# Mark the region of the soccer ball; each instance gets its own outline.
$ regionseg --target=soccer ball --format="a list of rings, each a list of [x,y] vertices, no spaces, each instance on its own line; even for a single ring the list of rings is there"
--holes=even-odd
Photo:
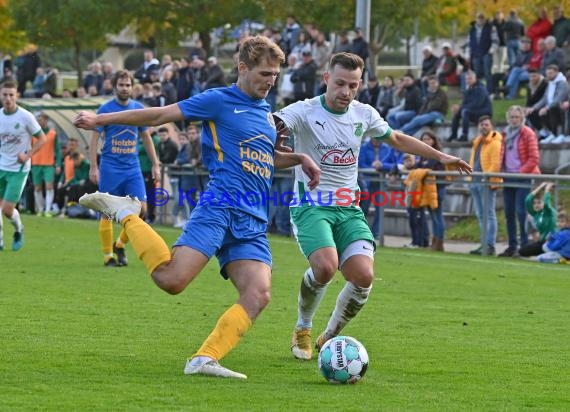
[[[356,383],[363,377],[368,367],[369,360],[367,352],[364,346],[357,340],[351,337],[345,336],[337,336],[325,342],[320,351],[318,357],[318,364],[321,375],[331,383]]]

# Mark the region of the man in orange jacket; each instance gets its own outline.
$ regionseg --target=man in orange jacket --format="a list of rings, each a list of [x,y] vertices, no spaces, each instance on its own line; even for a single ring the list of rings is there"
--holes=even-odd
[[[487,255],[495,255],[496,251],[495,249],[497,230],[496,203],[496,187],[481,184],[481,177],[473,176],[470,188],[476,215],[478,220],[481,236],[481,245],[476,249],[471,251],[470,254],[482,255],[483,244],[487,246]],[[493,129],[493,124],[490,116],[482,116],[479,120],[478,125],[480,134],[473,142],[470,160],[470,164],[475,172],[484,172],[497,173],[501,171],[501,155],[502,135]],[[488,192],[488,203],[487,222],[483,221],[483,205],[484,191]],[[490,182],[500,182],[501,178],[490,178]],[[483,238],[484,228],[486,224],[486,238]]]

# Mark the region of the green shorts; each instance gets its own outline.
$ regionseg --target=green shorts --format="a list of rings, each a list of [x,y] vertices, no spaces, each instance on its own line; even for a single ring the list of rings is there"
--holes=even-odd
[[[27,178],[29,172],[20,172],[0,171],[0,199],[10,203],[14,203],[15,204],[19,202],[21,196],[25,186]]]
[[[35,186],[40,186],[44,182],[53,184],[55,179],[55,166],[32,166],[31,169],[32,177],[32,181]]]
[[[367,240],[374,244],[374,239],[364,215],[361,209],[356,207],[328,206],[308,206],[306,207],[291,207],[290,212],[293,225],[293,230],[302,252],[307,258],[316,250],[325,247],[335,247],[340,257],[345,249],[352,243],[359,240]]]

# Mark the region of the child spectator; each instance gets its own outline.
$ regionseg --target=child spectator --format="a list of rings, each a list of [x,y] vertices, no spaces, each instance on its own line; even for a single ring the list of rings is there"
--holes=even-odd
[[[525,207],[528,213],[532,216],[539,235],[538,241],[522,246],[519,250],[519,254],[524,257],[535,256],[539,255],[543,252],[543,247],[549,235],[556,230],[556,217],[557,213],[552,204],[551,195],[552,183],[544,182],[528,194],[525,200]],[[545,193],[542,195],[542,190]]]
[[[558,213],[557,223],[560,229],[548,236],[546,243],[543,246],[544,253],[537,257],[537,261],[544,263],[570,263],[570,217],[564,210]]]
[[[407,194],[406,199],[406,204],[412,240],[410,244],[405,246],[413,248],[424,247],[429,247],[429,230],[427,226],[427,220],[425,215],[425,211],[418,196],[412,193],[422,192],[421,183],[423,179],[419,178],[414,178],[412,175],[416,168],[416,159],[414,155],[406,153],[403,158],[403,171],[410,172],[404,182]],[[396,165],[391,172],[392,175],[398,175],[398,170]]]
[[[445,196],[446,188],[445,184],[441,182],[435,184],[437,189],[436,195],[437,197],[437,207],[434,208],[430,207],[429,211],[432,222],[432,238],[431,249],[437,251],[444,251],[445,223],[443,215],[443,201]],[[437,150],[441,150],[441,145],[437,137],[433,131],[429,130],[425,130],[420,136],[420,140]],[[445,166],[441,163],[435,160],[431,159],[420,158],[418,166],[422,168],[430,169],[436,171],[445,171]]]

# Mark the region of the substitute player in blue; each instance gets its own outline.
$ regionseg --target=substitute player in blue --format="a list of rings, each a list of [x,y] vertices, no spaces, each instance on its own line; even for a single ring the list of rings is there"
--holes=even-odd
[[[224,368],[217,362],[235,347],[270,300],[271,272],[271,253],[266,235],[267,223],[267,199],[263,197],[270,191],[274,168],[285,168],[300,164],[304,167],[306,187],[314,188],[318,184],[321,169],[305,154],[278,152],[274,150],[276,131],[270,107],[265,101],[268,91],[274,84],[285,56],[278,46],[265,37],[257,36],[244,39],[240,45],[237,83],[229,87],[212,89],[170,106],[96,115],[89,112],[81,112],[74,122],[77,127],[91,129],[108,124],[157,125],[186,119],[202,121],[202,150],[204,163],[210,172],[210,181],[206,191],[209,195],[194,210],[180,237],[175,244],[172,253],[161,237],[139,217],[140,203],[137,199],[117,197],[101,193],[89,194],[80,199],[81,204],[101,212],[121,223],[141,260],[145,263],[155,282],[160,288],[172,294],[179,294],[198,275],[213,255],[218,258],[222,276],[231,280],[239,295],[239,300],[220,317],[214,329],[194,355],[187,361],[184,373],[246,379],[246,375]]]
[[[94,184],[98,184],[100,191],[119,196],[130,196],[135,197],[142,201],[141,215],[146,214],[146,190],[138,156],[137,144],[139,135],[153,165],[152,174],[155,180],[160,179],[160,170],[159,163],[150,134],[147,127],[112,124],[98,127],[93,131],[90,147],[90,169],[89,178]],[[128,110],[145,108],[142,104],[131,99],[134,78],[128,71],[118,70],[113,77],[114,98],[101,106],[98,110],[97,114],[121,112]],[[125,231],[121,230],[117,240],[113,242],[113,221],[102,216],[99,226],[99,232],[104,258],[104,266],[126,266],[128,263],[125,252],[125,244],[129,241]],[[104,140],[101,155],[100,165],[96,162],[100,137]]]

